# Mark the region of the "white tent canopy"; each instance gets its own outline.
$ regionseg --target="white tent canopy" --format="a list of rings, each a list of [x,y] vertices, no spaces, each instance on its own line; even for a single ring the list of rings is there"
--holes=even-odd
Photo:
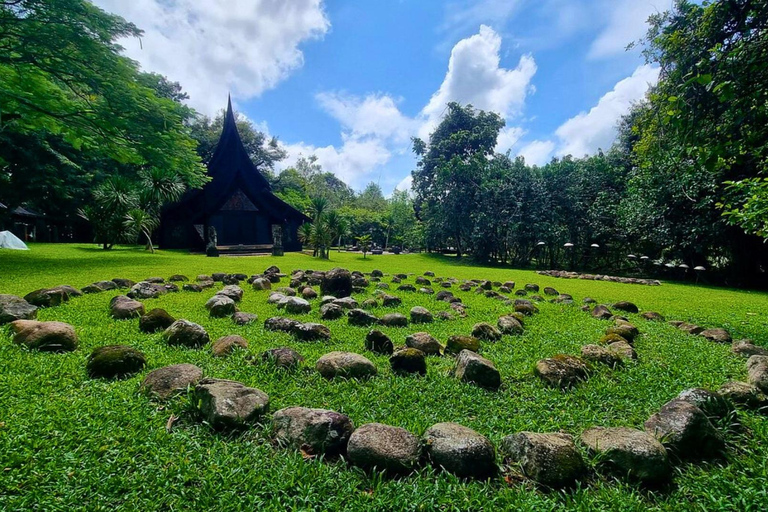
[[[0,231],[0,249],[27,250],[29,249],[26,244],[12,233],[9,231]]]

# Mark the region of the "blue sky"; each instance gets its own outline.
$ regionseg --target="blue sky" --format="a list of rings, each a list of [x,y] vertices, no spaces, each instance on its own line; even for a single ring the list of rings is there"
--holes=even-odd
[[[290,154],[280,167],[291,165],[299,156],[316,155],[322,165],[358,190],[373,180],[388,193],[395,187],[406,188],[415,162],[410,150],[410,136],[426,137],[439,120],[447,102],[456,101],[500,113],[508,123],[496,149],[526,156],[527,162],[541,165],[554,156],[591,154],[613,141],[617,119],[657,80],[658,70],[646,65],[638,50],[624,51],[628,44],[644,36],[647,16],[670,7],[671,0],[452,0],[448,1],[256,0],[131,0],[96,0],[96,5],[121,15],[146,31],[141,41],[123,40],[126,53],[147,68],[181,82],[190,95],[189,104],[208,115],[225,106],[227,92],[231,91],[236,108],[263,130],[278,137]]]

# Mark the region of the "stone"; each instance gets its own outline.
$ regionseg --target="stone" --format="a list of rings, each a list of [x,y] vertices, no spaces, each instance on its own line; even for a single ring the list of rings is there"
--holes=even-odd
[[[371,271],[370,275],[373,277],[378,277],[380,278],[384,276],[384,275],[382,271],[377,269],[375,269]]]
[[[637,360],[637,354],[633,347],[626,341],[615,341],[608,344],[608,351],[609,351],[619,357],[623,360]]]
[[[568,294],[559,294],[555,299],[551,299],[553,303],[570,305],[570,304],[574,304],[574,301],[572,296]],[[533,296],[532,299],[536,300],[535,297],[537,296]]]
[[[490,341],[490,342],[499,341],[502,337],[502,333],[496,328],[488,323],[484,322],[481,322],[474,325],[471,334],[472,336],[481,340]]]
[[[151,283],[147,281],[143,281],[138,283],[137,283],[132,287],[127,295],[131,298],[136,299],[143,299],[156,298],[167,293],[168,292],[166,288],[160,284],[156,283]]]
[[[291,334],[300,341],[325,341],[330,340],[331,336],[330,329],[325,325],[318,323],[306,322],[308,323],[299,323],[292,328]]]
[[[77,350],[78,345],[78,338],[73,326],[67,323],[52,321],[41,322],[34,320],[16,320],[11,323],[11,327],[15,334],[12,341],[16,344],[23,345],[30,349],[49,352],[65,352]]]
[[[126,296],[115,296],[110,302],[110,307],[111,315],[114,319],[123,320],[142,316],[145,312],[145,307],[142,303]]]
[[[634,303],[626,301],[620,301],[613,304],[613,308],[617,310],[626,312],[631,313],[638,313],[639,309]]]
[[[373,298],[370,298],[363,301],[362,306],[363,309],[372,309],[378,307],[379,304],[378,304],[377,300]]]
[[[499,372],[491,361],[469,350],[462,350],[458,355],[453,373],[454,377],[464,382],[474,384],[487,389],[496,390],[501,386],[501,378]]]
[[[198,382],[194,389],[194,400],[203,419],[215,429],[230,429],[243,428],[261,418],[268,411],[269,399],[267,394],[255,388],[248,387],[239,382],[228,380],[207,378]]]
[[[572,436],[564,433],[537,433],[525,431],[507,436],[501,442],[500,450],[504,458],[505,463],[518,465],[526,477],[542,485],[553,488],[562,488],[570,486],[587,475],[588,469],[579,451],[576,447]]]
[[[524,330],[523,326],[520,321],[516,317],[509,315],[504,316],[500,317],[497,323],[498,328],[503,334],[510,335],[518,335],[523,334]]]
[[[449,298],[454,296],[452,292],[443,290],[439,292],[435,295],[435,299],[439,301],[445,301]]]
[[[68,289],[77,290],[71,287],[59,286],[58,287],[43,289],[39,289],[29,293],[24,296],[24,300],[30,304],[39,308],[54,307],[68,301],[71,295],[74,296]],[[77,291],[78,295],[81,292]]]
[[[175,282],[184,282],[189,281],[188,277],[183,275],[177,274],[171,276],[168,280],[168,281]]]
[[[426,286],[431,286],[431,284],[432,284],[430,280],[424,277],[418,276],[420,277],[416,277],[415,282],[416,284]]]
[[[274,439],[278,446],[302,451],[307,456],[324,456],[331,457],[345,454],[347,449],[348,441],[354,430],[354,424],[348,416],[334,411],[323,409],[313,409],[302,407],[289,407],[275,412],[272,419]]]
[[[186,392],[189,388],[195,385],[203,377],[203,371],[198,367],[194,365],[186,363],[167,366],[157,369],[147,374],[143,380],[140,386],[141,391],[161,400],[165,400],[177,394]]]
[[[700,332],[699,335],[710,341],[721,343],[732,343],[732,338],[730,334],[727,330],[720,328],[714,328],[712,329],[706,329]]]
[[[405,343],[407,347],[418,349],[427,355],[440,355],[443,348],[439,341],[426,332],[419,332],[408,335],[406,338]]]
[[[116,284],[117,288],[124,289],[132,287],[135,283],[135,282],[129,279],[121,278],[115,278],[111,280]]]
[[[349,325],[358,326],[369,326],[378,323],[378,318],[374,315],[362,309],[353,309],[349,311],[347,316]]]
[[[733,381],[729,381],[724,384],[717,390],[718,394],[729,400],[734,404],[752,409],[756,409],[768,406],[768,397],[754,385],[745,382]]]
[[[402,298],[387,294],[381,296],[382,302],[383,307],[396,307],[402,304]]]
[[[332,295],[339,298],[351,296],[352,290],[352,279],[351,274],[348,270],[340,268],[335,268],[325,273],[321,283],[321,290],[324,295]]]
[[[232,317],[233,322],[237,325],[242,326],[247,325],[254,322],[258,319],[257,315],[253,313],[243,312],[236,312]]]
[[[331,379],[339,377],[346,378],[354,378],[363,379],[372,377],[377,374],[377,370],[374,364],[369,360],[363,356],[355,353],[347,352],[335,351],[324,355],[317,360],[315,368],[324,378]]]
[[[377,289],[386,290],[390,289],[390,287],[388,283],[380,282],[378,282],[376,286]]]
[[[282,317],[272,317],[265,320],[264,324],[264,328],[267,330],[273,331],[292,332],[293,330],[300,322],[293,319]]]
[[[166,310],[159,308],[155,308],[140,317],[139,326],[140,331],[147,333],[152,333],[167,329],[176,319],[171,316]]]
[[[262,277],[257,279],[253,280],[252,284],[252,288],[257,291],[264,290],[271,290],[272,286],[271,287],[271,282],[267,279]]]
[[[279,268],[276,265],[272,265],[269,267],[263,272],[265,275],[270,274],[280,274],[281,272]]]
[[[333,303],[328,303],[320,306],[320,317],[325,320],[332,320],[340,318],[344,315],[344,311],[342,307],[337,304]]]
[[[618,324],[608,328],[606,331],[607,335],[615,334],[621,337],[625,340],[631,343],[639,333],[638,329],[634,326],[630,324],[622,323],[623,324]]]
[[[439,423],[429,428],[424,434],[423,439],[427,456],[433,466],[437,469],[442,469],[460,478],[469,478],[486,479],[495,475],[498,469],[495,460],[495,451],[493,446],[487,438],[467,427],[454,423]]]
[[[311,311],[311,307],[310,303],[306,300],[302,298],[296,297],[289,297],[285,305],[285,308],[288,313],[295,314],[303,314],[307,313]]]
[[[401,291],[412,292],[416,292],[417,290],[415,286],[411,284],[403,284],[399,286],[398,285],[397,290]]]
[[[559,295],[559,292],[555,289],[551,287],[546,287],[543,289],[543,293],[546,295],[555,296]]]
[[[581,356],[584,360],[592,362],[604,364],[610,367],[622,366],[623,360],[617,353],[598,345],[589,344],[582,347],[581,350]]]
[[[768,393],[768,356],[762,355],[752,355],[747,361],[748,382],[754,385],[764,393]]]
[[[126,377],[136,373],[143,369],[146,363],[146,356],[141,352],[131,347],[123,345],[111,345],[95,348],[89,357],[86,366],[87,373],[92,378],[105,378],[110,379],[115,378]]]
[[[261,355],[261,360],[265,362],[269,362],[280,368],[289,369],[293,369],[298,367],[304,362],[304,358],[299,353],[292,349],[287,347],[279,347],[264,351]]]
[[[704,412],[690,402],[679,400],[672,400],[661,407],[659,411],[650,417],[644,424],[646,432],[654,436],[668,449],[682,459],[702,460],[721,454],[725,446],[723,440]]]
[[[731,350],[734,354],[749,358],[753,355],[759,355],[768,356],[768,349],[755,345],[751,340],[746,339],[742,340],[738,340],[733,342]]]
[[[516,300],[514,306],[514,311],[522,314],[526,316],[530,316],[538,312],[538,308],[528,301],[527,300],[523,301]]]
[[[444,352],[447,354],[458,354],[464,350],[469,350],[474,352],[478,352],[480,347],[480,343],[478,339],[472,336],[454,335],[448,338]]]
[[[666,483],[671,477],[671,468],[666,449],[654,436],[640,430],[624,427],[592,427],[581,434],[580,440],[589,450],[593,454],[598,456],[602,466],[606,467],[613,472],[650,485]]]
[[[332,303],[337,305],[345,309],[354,309],[359,307],[358,301],[351,297],[344,297],[342,298],[334,298]]]
[[[203,287],[201,285],[192,283],[187,283],[183,285],[182,289],[183,291],[194,292],[199,293],[203,291]]]
[[[538,285],[536,284],[526,284],[524,287],[525,290],[529,292],[539,292],[540,289]]]
[[[436,312],[435,318],[441,320],[447,321],[452,320],[454,320],[454,316],[450,313],[446,311],[441,311],[437,313]]]
[[[226,357],[232,354],[237,349],[248,349],[248,343],[246,339],[238,335],[228,335],[223,337],[222,337],[215,341],[212,346],[212,353],[214,357]]]
[[[650,312],[645,312],[641,314],[641,317],[647,320],[651,321],[655,321],[664,322],[665,320],[664,316],[656,312],[654,312],[648,311]]]
[[[390,327],[406,327],[408,324],[408,318],[400,313],[390,313],[383,316],[379,321],[382,325]]]
[[[222,295],[230,298],[235,302],[241,302],[244,292],[240,286],[236,285],[227,285],[217,292],[216,295]]]
[[[366,335],[365,344],[366,349],[375,353],[388,355],[392,354],[394,350],[394,346],[390,338],[382,332],[378,330],[372,330]]]
[[[174,283],[167,283],[162,286],[165,288],[166,292],[172,293],[179,292],[180,290],[178,286]]]
[[[199,348],[206,344],[210,341],[209,335],[202,326],[184,319],[181,319],[176,321],[163,332],[163,336],[167,344],[173,346],[180,346],[190,348]]]
[[[314,299],[318,297],[318,294],[313,288],[309,287],[304,287],[306,288],[302,289],[301,294],[303,298],[309,300]]]
[[[369,423],[359,427],[350,435],[347,447],[347,459],[351,464],[367,470],[380,471],[396,474],[406,474],[414,470],[419,464],[422,453],[421,439],[402,428],[376,423]]]
[[[594,299],[590,297],[585,297],[582,302],[586,305],[591,304],[596,304],[597,301]]]
[[[591,312],[592,317],[598,319],[605,320],[610,319],[613,315],[607,307],[603,305],[596,305]]]
[[[693,324],[687,322],[683,322],[676,327],[682,331],[683,331],[693,335],[697,335],[705,330],[703,327]]]
[[[414,306],[410,311],[410,318],[411,322],[416,323],[430,323],[434,320],[433,316],[431,312],[425,308],[420,306]]]
[[[165,283],[165,279],[161,277],[157,276],[155,277],[150,277],[145,279],[144,282],[146,282],[154,284],[161,284]]]
[[[581,359],[573,356],[558,354],[552,358],[540,360],[536,365],[534,370],[534,374],[547,384],[553,387],[558,387],[565,389],[573,386],[587,379],[589,370],[587,364]]]
[[[228,297],[223,295],[215,295],[206,302],[205,306],[209,311],[210,316],[216,318],[221,318],[230,316],[237,312],[237,307],[235,301]]]
[[[726,418],[731,414],[733,409],[727,400],[718,393],[702,388],[691,388],[681,392],[675,399],[687,402],[701,409],[710,419],[719,420]]]
[[[31,304],[20,297],[8,294],[0,294],[0,325],[19,320],[31,320],[36,318],[38,307]]]
[[[426,375],[427,369],[425,355],[423,351],[413,348],[407,347],[398,350],[393,353],[389,360],[392,371],[396,374],[409,374],[416,373],[422,375]]]
[[[269,304],[273,304],[278,305],[281,303],[285,304],[283,303],[286,301],[288,297],[281,293],[275,292],[274,292],[269,295],[267,302]]]
[[[85,294],[96,293],[100,293],[105,291],[114,290],[118,288],[117,284],[112,281],[99,281],[88,285],[82,288],[81,292]]]
[[[297,296],[297,292],[294,288],[290,287],[278,287],[275,292],[281,293],[286,296],[289,297],[293,297]]]

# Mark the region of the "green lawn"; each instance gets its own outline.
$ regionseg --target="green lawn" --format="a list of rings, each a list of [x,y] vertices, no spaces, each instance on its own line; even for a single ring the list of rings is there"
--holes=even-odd
[[[768,499],[768,417],[741,412],[745,432],[728,436],[731,445],[727,462],[679,466],[671,489],[653,492],[598,473],[574,490],[545,493],[515,479],[468,483],[427,467],[406,478],[388,479],[348,467],[344,462],[306,461],[297,453],[273,450],[264,427],[236,436],[221,435],[194,421],[185,397],[161,405],[138,393],[138,384],[148,371],[173,363],[190,362],[202,367],[207,376],[237,380],[269,393],[272,411],[288,406],[326,407],[348,414],[358,426],[372,421],[403,427],[419,436],[435,422],[455,421],[481,432],[497,445],[504,436],[518,431],[565,431],[576,436],[591,425],[638,427],[665,402],[688,387],[716,387],[728,380],[745,380],[745,361],[731,354],[729,347],[684,334],[668,325],[631,318],[643,334],[636,342],[639,362],[617,371],[599,367],[591,379],[567,393],[544,387],[531,373],[536,360],[560,353],[578,354],[582,345],[597,342],[608,324],[579,311],[581,300],[588,295],[605,304],[625,299],[672,319],[689,320],[708,327],[726,327],[735,338],[750,337],[763,346],[768,344],[768,294],[670,283],[658,287],[548,278],[529,271],[473,266],[448,258],[425,255],[373,256],[332,252],[329,262],[294,253],[281,257],[213,258],[163,251],[153,255],[131,247],[104,252],[94,246],[37,244],[28,252],[0,251],[0,292],[22,295],[37,288],[68,284],[79,287],[101,279],[208,274],[215,272],[260,273],[273,263],[286,273],[296,268],[328,269],[336,265],[367,272],[376,268],[388,273],[432,271],[442,277],[477,278],[552,286],[575,297],[577,306],[540,304],[540,313],[527,321],[525,335],[482,344],[481,354],[495,362],[504,382],[499,392],[488,392],[450,378],[451,358],[429,358],[427,377],[400,377],[390,373],[387,357],[364,352],[363,344],[368,328],[348,326],[345,319],[327,322],[333,338],[326,344],[297,342],[287,335],[263,330],[262,320],[280,313],[266,302],[267,294],[247,287],[240,309],[260,315],[258,323],[238,328],[228,319],[210,319],[203,305],[214,289],[199,294],[183,292],[145,301],[147,308],[162,307],[175,316],[202,324],[214,339],[227,334],[242,334],[251,347],[226,359],[213,358],[208,347],[198,350],[166,347],[159,335],[140,334],[137,320],[114,321],[106,308],[112,292],[76,298],[66,305],[40,311],[40,320],[59,320],[75,325],[82,347],[69,354],[33,353],[12,344],[8,327],[0,330],[0,510],[273,510],[296,509],[339,510],[537,510],[765,510]],[[94,347],[116,343],[132,345],[147,354],[148,366],[142,374],[120,381],[91,380],[85,374],[85,360]],[[326,381],[313,371],[315,359],[334,349],[361,352],[378,366],[379,375],[368,381]],[[468,306],[469,318],[435,323],[427,329],[443,342],[450,334],[468,334],[476,321],[493,322],[509,309],[502,302],[453,288]],[[245,356],[278,346],[291,346],[308,359],[304,369],[290,374],[249,363]],[[406,313],[417,304],[436,312],[449,309],[447,304],[418,293],[394,292],[404,299],[401,307],[386,310]],[[401,346],[406,335],[424,327],[382,328]],[[171,414],[181,417],[169,434],[165,426]],[[320,321],[316,302],[306,320]]]

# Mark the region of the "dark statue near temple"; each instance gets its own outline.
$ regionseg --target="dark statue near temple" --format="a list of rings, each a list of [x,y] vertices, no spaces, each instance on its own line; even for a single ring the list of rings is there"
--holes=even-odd
[[[301,251],[301,246],[297,234],[298,226],[311,220],[300,212],[274,195],[268,182],[251,160],[240,138],[230,100],[228,105],[222,133],[214,153],[208,165],[208,174],[211,179],[203,188],[188,191],[179,202],[171,205],[163,211],[160,238],[161,246],[166,249],[183,248],[210,253],[211,238],[216,252],[244,252]],[[279,227],[279,237],[275,236],[274,226]]]
[[[218,243],[216,230],[214,226],[209,226],[208,231],[208,242],[206,248],[206,255],[209,257],[218,257],[219,253],[217,247]]]

